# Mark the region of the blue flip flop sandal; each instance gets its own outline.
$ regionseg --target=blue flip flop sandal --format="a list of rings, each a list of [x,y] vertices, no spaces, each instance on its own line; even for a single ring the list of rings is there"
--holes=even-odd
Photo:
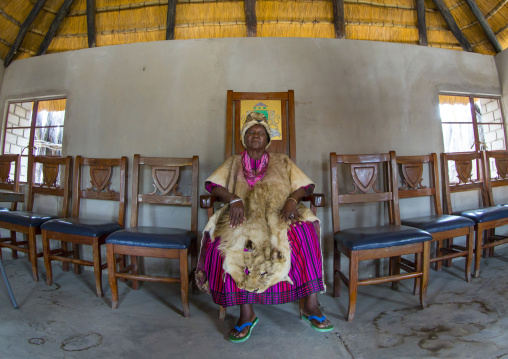
[[[325,316],[319,317],[318,317],[314,315],[308,316],[303,315],[300,317],[310,323],[311,327],[315,330],[321,332],[328,332],[333,330],[334,328],[332,324],[326,327],[319,327],[314,324],[313,324],[311,320],[314,319],[320,322],[320,323],[327,319],[326,318]]]
[[[247,322],[240,326],[235,326],[235,328],[233,328],[239,332],[240,332],[247,326],[249,327],[247,333],[244,337],[239,338],[234,336],[230,334],[229,337],[229,341],[233,342],[234,343],[240,343],[245,341],[248,340],[251,334],[252,330],[257,323],[258,322],[258,318],[257,317],[252,321],[254,322]]]

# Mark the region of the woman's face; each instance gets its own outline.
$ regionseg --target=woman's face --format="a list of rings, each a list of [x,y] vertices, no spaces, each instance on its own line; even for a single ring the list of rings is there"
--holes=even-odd
[[[268,137],[267,133],[265,129],[262,125],[254,125],[248,129],[245,135],[244,141],[248,150],[252,149],[255,150],[264,150],[268,144]]]

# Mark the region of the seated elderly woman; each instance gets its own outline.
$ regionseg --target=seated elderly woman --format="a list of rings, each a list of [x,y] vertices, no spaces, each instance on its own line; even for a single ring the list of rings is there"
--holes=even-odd
[[[208,191],[226,204],[211,217],[205,229],[196,276],[198,287],[212,294],[213,301],[223,307],[240,305],[240,318],[228,337],[231,342],[242,342],[249,338],[253,327],[259,322],[251,304],[280,304],[306,298],[300,314],[316,331],[330,331],[334,328],[323,315],[318,305],[317,292],[324,290],[320,241],[316,229],[319,223],[313,213],[300,202],[303,197],[312,193],[315,185],[285,154],[267,153],[266,149],[270,143],[270,128],[264,115],[254,112],[248,115],[241,131],[242,142],[246,150],[242,154],[231,156],[206,180],[205,185]]]

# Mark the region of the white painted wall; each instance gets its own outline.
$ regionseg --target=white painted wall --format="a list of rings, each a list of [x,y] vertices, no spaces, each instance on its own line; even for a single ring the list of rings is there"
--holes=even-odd
[[[154,42],[97,48],[50,55],[15,61],[6,69],[0,96],[0,113],[4,113],[7,101],[42,96],[67,95],[67,104],[63,154],[103,157],[128,156],[131,161],[133,153],[155,156],[200,156],[202,182],[224,159],[226,91],[280,91],[295,89],[297,150],[298,164],[317,184],[316,192],[326,193],[327,208],[319,210],[327,255],[331,254],[332,233],[329,174],[329,153],[371,153],[395,150],[400,156],[443,152],[442,137],[438,108],[438,92],[443,91],[500,95],[501,87],[494,57],[477,54],[407,45],[361,41],[326,39],[270,38],[231,38]],[[159,225],[180,225],[183,216],[169,217],[165,211],[155,216]],[[427,204],[403,209],[404,217],[429,210]],[[346,210],[342,224],[347,227],[355,222],[352,210]],[[199,227],[203,228],[206,221],[206,212],[200,210]],[[101,216],[101,208],[88,208],[89,215]],[[506,63],[504,53],[495,61]]]

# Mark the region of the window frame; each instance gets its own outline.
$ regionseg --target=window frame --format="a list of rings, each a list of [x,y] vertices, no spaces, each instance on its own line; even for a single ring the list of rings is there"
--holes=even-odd
[[[35,136],[36,128],[51,128],[60,127],[64,128],[65,124],[65,119],[64,121],[64,125],[60,126],[36,126],[37,120],[37,116],[40,102],[58,100],[66,100],[66,108],[67,106],[67,96],[63,95],[55,96],[35,98],[17,99],[8,100],[5,110],[4,119],[4,128],[2,140],[2,154],[5,154],[5,145],[7,130],[10,129],[7,125],[10,105],[16,103],[21,103],[32,102],[33,105],[30,122],[31,120],[30,127],[26,126],[16,128],[26,129],[30,128],[29,142],[28,146],[23,148],[20,154],[21,158],[26,157],[28,158],[27,165],[27,181],[20,181],[20,184],[25,184],[30,183],[32,177],[34,152],[35,146]],[[22,153],[28,148],[27,155]],[[48,157],[60,157],[56,156],[48,155]],[[62,143],[63,145],[63,138]]]

